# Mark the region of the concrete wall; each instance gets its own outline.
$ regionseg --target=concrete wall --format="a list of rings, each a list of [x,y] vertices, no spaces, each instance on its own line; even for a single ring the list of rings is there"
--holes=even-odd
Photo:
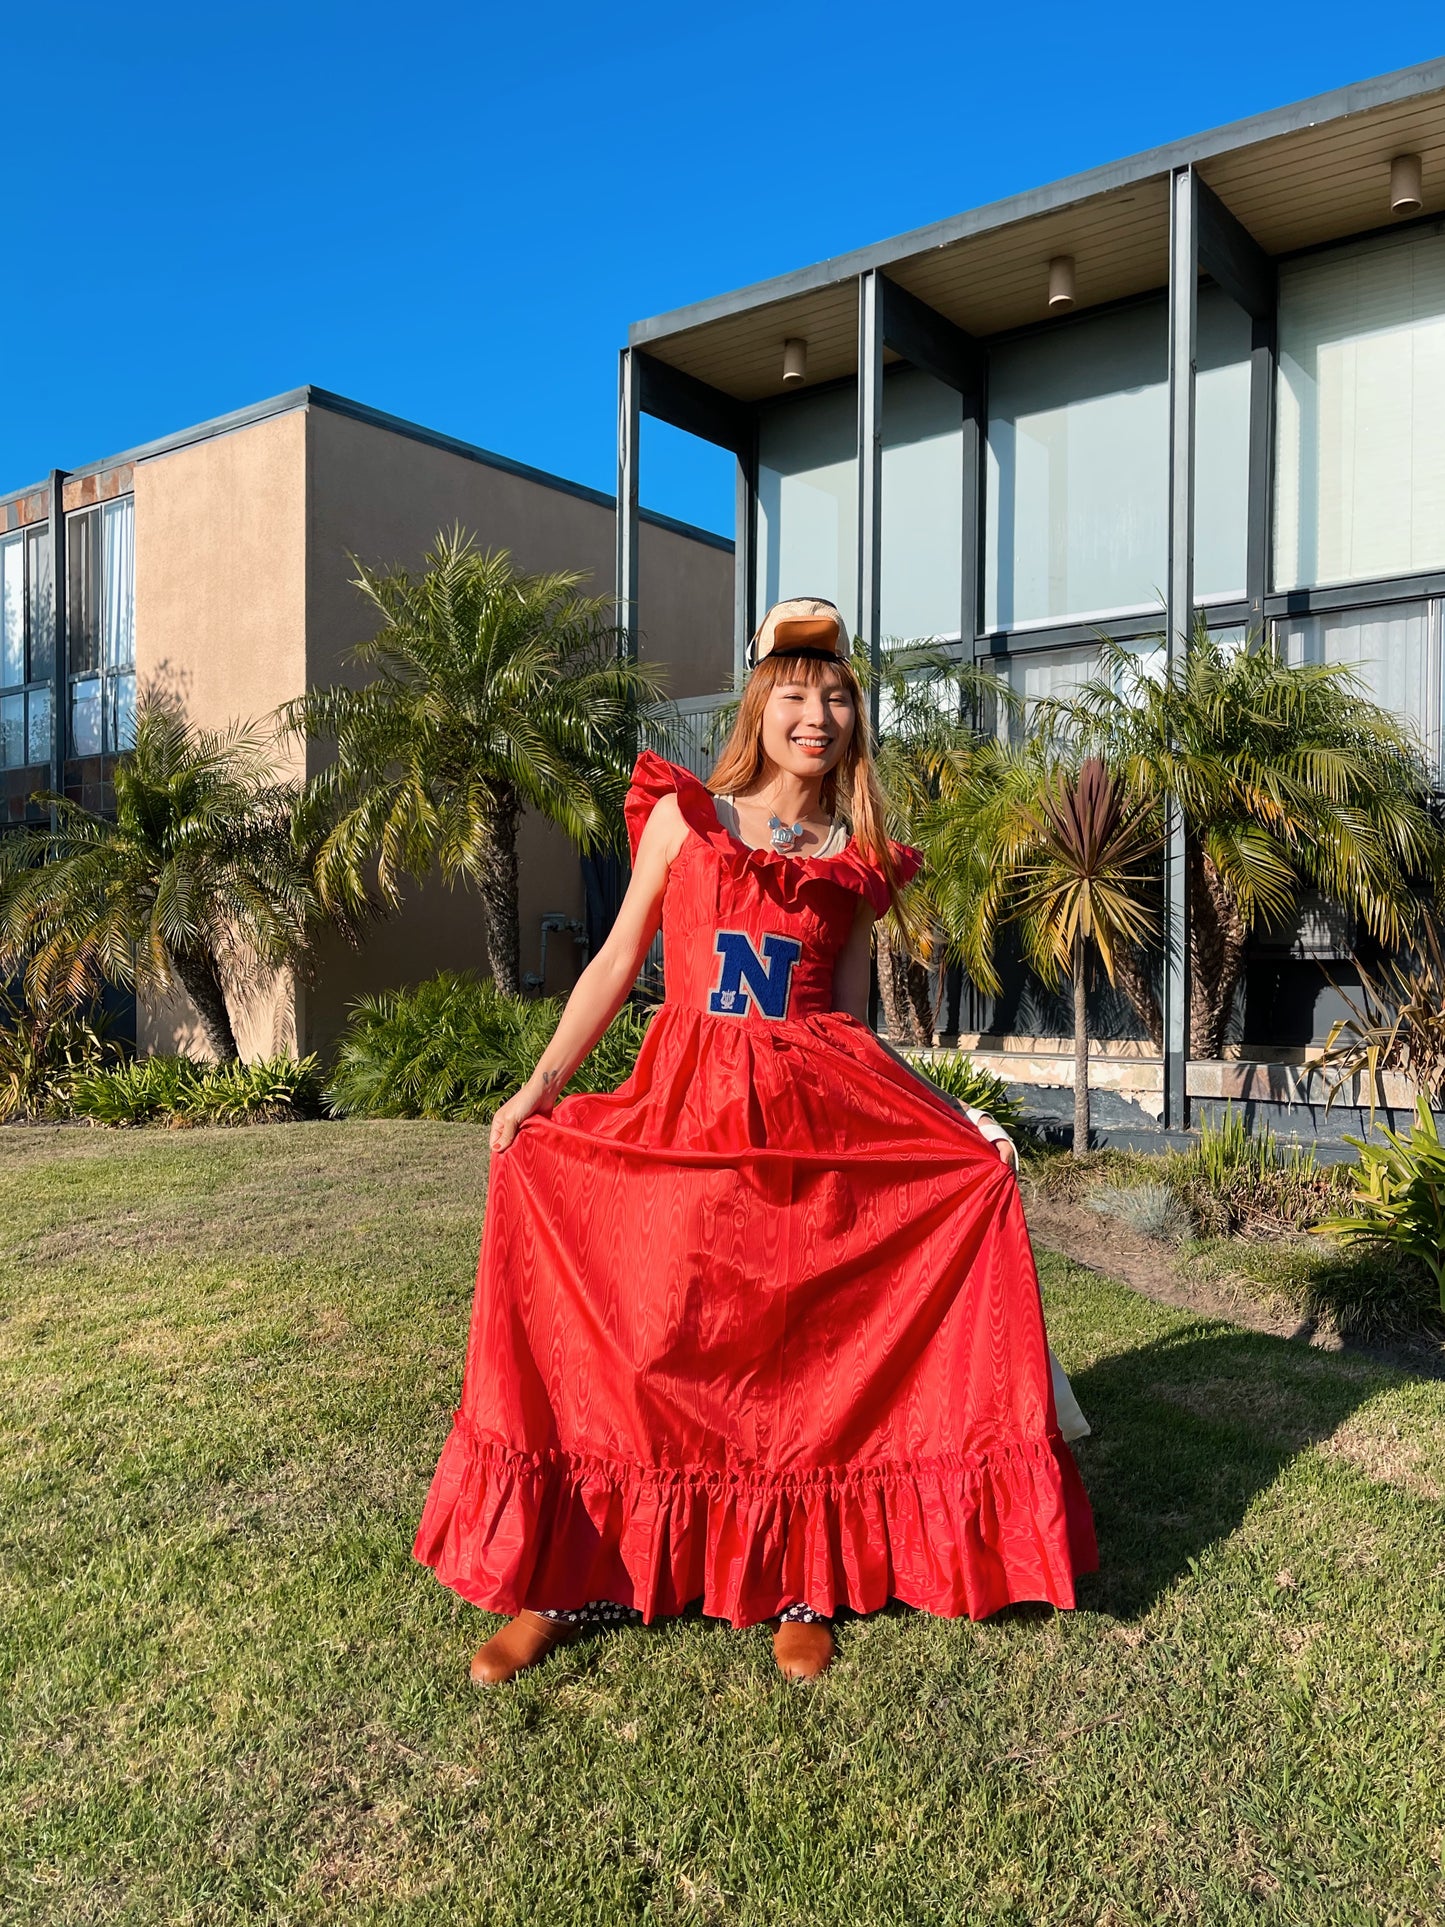
[[[589,572],[594,594],[611,590],[615,525],[610,507],[314,405],[143,462],[136,469],[136,607],[139,684],[179,696],[194,720],[208,728],[265,716],[309,686],[358,678],[345,653],[376,630],[375,614],[352,585],[352,554],[373,565],[419,568],[438,531],[459,522],[486,548],[506,548],[524,570],[577,569]],[[328,1048],[358,994],[419,980],[441,968],[487,967],[476,899],[432,880],[412,891],[400,915],[373,928],[359,951],[326,941],[299,986],[283,981],[252,997],[240,1015],[238,1038],[247,1054]],[[681,696],[720,690],[732,674],[732,556],[725,550],[644,524],[640,544],[641,654],[669,667],[668,692]],[[529,815],[520,837],[521,962],[524,973],[539,969],[542,916],[553,912],[582,921],[583,901],[577,852],[561,834]],[[199,1049],[195,1014],[182,996],[138,1016],[142,1047]],[[567,934],[549,937],[545,989],[563,995],[575,980],[581,953]],[[301,774],[300,746],[277,751]]]

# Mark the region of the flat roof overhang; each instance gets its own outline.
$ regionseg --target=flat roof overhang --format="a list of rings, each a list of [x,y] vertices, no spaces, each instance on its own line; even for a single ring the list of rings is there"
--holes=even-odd
[[[782,342],[797,335],[808,341],[808,386],[857,374],[859,273],[875,268],[975,338],[1047,320],[1047,263],[1054,254],[1072,254],[1076,265],[1076,312],[1166,287],[1168,279],[1170,179],[1175,170],[1190,164],[1267,254],[1276,257],[1389,225],[1388,167],[1396,153],[1419,153],[1423,162],[1424,215],[1445,214],[1445,58],[1354,85],[1066,179],[762,283],[636,323],[629,329],[629,344],[742,402],[782,395]]]

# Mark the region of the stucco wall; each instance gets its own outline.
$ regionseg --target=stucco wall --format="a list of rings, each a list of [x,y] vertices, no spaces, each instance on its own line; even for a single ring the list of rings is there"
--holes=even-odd
[[[306,686],[306,420],[300,409],[138,464],[134,472],[137,686],[179,698],[194,723],[223,730],[238,721],[261,721]],[[282,981],[248,1000],[233,1016],[242,1050],[248,1055],[275,1054],[295,1047],[295,1024],[289,985]],[[189,999],[179,994],[138,1013],[138,1042],[144,1049],[204,1048]],[[300,770],[300,750],[279,747],[277,762]]]
[[[349,551],[374,565],[418,566],[438,530],[459,523],[485,548],[505,548],[525,570],[573,568],[590,573],[590,593],[610,593],[614,572],[615,524],[611,508],[491,467],[381,427],[315,407],[307,411],[310,670],[315,679],[329,679],[343,651],[373,631],[373,617],[350,583]],[[642,657],[668,666],[668,693],[680,697],[724,688],[731,678],[733,571],[732,553],[644,523],[639,546],[639,610]]]

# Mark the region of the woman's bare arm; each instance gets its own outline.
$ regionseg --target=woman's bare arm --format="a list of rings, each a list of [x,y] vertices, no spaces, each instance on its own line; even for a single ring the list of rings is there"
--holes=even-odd
[[[522,1120],[536,1111],[550,1111],[561,1091],[614,1018],[630,992],[660,924],[663,894],[669,869],[687,833],[675,796],[667,795],[656,803],[644,828],[627,890],[610,934],[578,978],[551,1039],[526,1083],[494,1116],[490,1136],[491,1150],[502,1151],[511,1143]]]
[[[867,1023],[871,973],[871,933],[875,915],[866,900],[860,899],[853,926],[834,966],[834,1008]],[[1007,1132],[985,1112],[963,1104],[935,1083],[881,1038],[876,1041],[885,1052],[947,1104],[972,1121],[995,1146],[1002,1160],[1017,1168],[1017,1150]]]

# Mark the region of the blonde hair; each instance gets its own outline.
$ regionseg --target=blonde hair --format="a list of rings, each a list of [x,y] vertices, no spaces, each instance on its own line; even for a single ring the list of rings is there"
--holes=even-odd
[[[763,712],[775,687],[791,680],[813,686],[837,682],[848,692],[854,705],[855,721],[842,759],[822,778],[821,803],[830,816],[843,815],[850,825],[853,843],[876,864],[886,881],[892,907],[897,910],[899,897],[898,869],[886,829],[886,803],[874,768],[863,692],[855,672],[844,659],[830,660],[816,656],[769,654],[749,673],[733,727],[705,784],[713,794],[734,795],[747,792],[765,773],[769,763],[762,742]],[[831,609],[831,603],[813,605]]]

